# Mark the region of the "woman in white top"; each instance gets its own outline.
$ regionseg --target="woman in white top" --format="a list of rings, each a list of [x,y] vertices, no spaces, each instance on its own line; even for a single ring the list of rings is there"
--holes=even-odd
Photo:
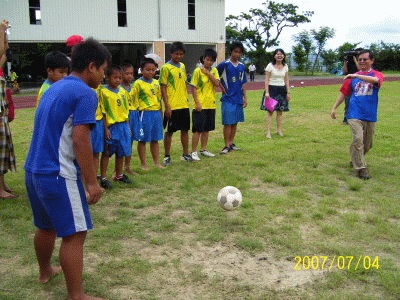
[[[271,63],[269,63],[265,69],[265,96],[270,97],[278,101],[278,104],[275,109],[277,113],[277,134],[283,137],[282,126],[282,111],[289,111],[289,107],[290,93],[289,89],[290,87],[289,82],[288,67],[285,60],[285,52],[281,49],[276,49],[273,54],[273,58]],[[273,112],[267,111],[266,122],[266,137],[270,139],[271,135],[270,129]]]

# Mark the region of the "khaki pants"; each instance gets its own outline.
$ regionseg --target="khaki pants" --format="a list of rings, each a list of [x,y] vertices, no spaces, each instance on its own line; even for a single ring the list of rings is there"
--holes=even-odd
[[[348,119],[348,123],[352,134],[352,142],[350,146],[350,155],[353,166],[356,170],[362,169],[367,167],[365,156],[366,154],[372,146],[373,137],[375,128],[375,122],[371,122],[363,121],[356,119]]]

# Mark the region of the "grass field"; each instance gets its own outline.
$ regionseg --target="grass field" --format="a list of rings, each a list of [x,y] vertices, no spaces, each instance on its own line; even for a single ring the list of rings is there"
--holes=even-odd
[[[398,119],[400,108],[398,82],[386,82],[381,89],[379,115],[374,144],[367,158],[372,178],[366,182],[356,178],[349,164],[348,146],[350,139],[349,129],[338,120],[330,120],[329,112],[338,94],[338,85],[297,88],[292,89],[291,111],[284,114],[284,138],[275,134],[270,141],[265,138],[265,112],[259,110],[261,91],[250,91],[245,123],[239,124],[236,143],[242,150],[192,163],[180,162],[181,151],[178,134],[173,139],[172,165],[163,171],[155,168],[134,177],[132,186],[114,185],[112,190],[106,192],[100,202],[91,208],[95,229],[88,234],[85,250],[84,286],[88,293],[109,299],[379,299],[400,299],[400,162],[399,158],[400,130]],[[34,231],[30,208],[24,187],[23,166],[30,140],[34,109],[17,110],[16,118],[11,125],[17,154],[18,172],[6,174],[6,182],[21,196],[16,200],[0,200],[0,226],[2,237],[0,241],[0,299],[9,300],[65,299],[66,294],[63,276],[56,276],[46,286],[35,282],[38,273],[32,241]],[[243,204],[237,211],[226,212],[217,205],[216,198],[219,189],[227,185],[237,186],[243,193]],[[216,130],[210,134],[209,150],[217,154],[222,147],[222,127],[218,119]],[[133,167],[138,170],[139,162],[135,154]]]

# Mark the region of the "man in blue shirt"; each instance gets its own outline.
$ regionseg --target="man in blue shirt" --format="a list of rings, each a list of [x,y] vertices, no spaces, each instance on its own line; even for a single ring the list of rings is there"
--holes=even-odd
[[[351,163],[357,172],[358,177],[362,179],[369,179],[370,177],[367,167],[365,156],[368,151],[372,147],[372,143],[375,126],[377,120],[378,102],[378,93],[384,79],[383,74],[371,68],[374,62],[373,53],[369,50],[363,50],[359,52],[358,63],[360,71],[346,76],[345,81],[341,87],[339,96],[332,109],[331,114],[332,119],[336,119],[337,108],[344,100],[346,96],[350,96],[347,116],[347,120],[351,130],[352,136],[352,142],[350,146]]]

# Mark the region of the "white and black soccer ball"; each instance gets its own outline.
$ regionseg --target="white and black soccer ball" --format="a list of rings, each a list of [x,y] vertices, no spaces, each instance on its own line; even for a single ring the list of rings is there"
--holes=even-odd
[[[217,197],[217,200],[219,204],[223,209],[228,210],[233,210],[239,207],[242,201],[242,195],[239,189],[235,187],[231,186],[226,186],[220,190]]]

